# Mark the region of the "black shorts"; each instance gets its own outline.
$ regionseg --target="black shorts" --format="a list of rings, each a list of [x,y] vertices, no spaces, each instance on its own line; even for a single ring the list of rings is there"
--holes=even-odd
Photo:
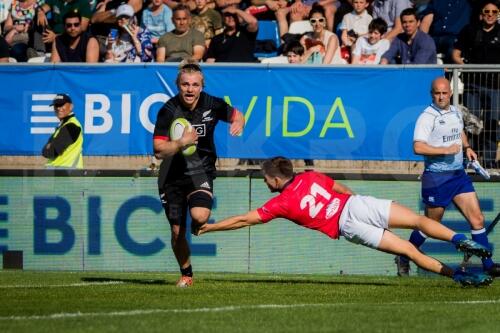
[[[185,225],[187,217],[187,211],[189,207],[188,200],[188,196],[193,192],[201,190],[209,192],[213,195],[213,181],[214,177],[204,174],[199,174],[188,177],[185,177],[181,179],[166,183],[163,188],[159,188],[159,196],[167,218],[171,225]],[[204,203],[199,203],[195,206],[211,209],[212,207],[213,199],[207,201]]]

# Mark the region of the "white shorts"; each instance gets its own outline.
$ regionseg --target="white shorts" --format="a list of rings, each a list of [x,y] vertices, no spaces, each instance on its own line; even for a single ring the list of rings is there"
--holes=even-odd
[[[384,199],[378,199],[370,196],[352,195],[344,207],[339,220],[339,224],[340,234],[349,241],[356,244],[360,244],[377,249],[381,241],[385,229],[388,229],[389,214],[392,201]]]

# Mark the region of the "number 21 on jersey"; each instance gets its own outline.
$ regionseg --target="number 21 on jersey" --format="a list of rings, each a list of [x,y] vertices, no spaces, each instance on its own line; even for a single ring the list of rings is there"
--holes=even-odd
[[[326,200],[330,200],[331,194],[326,190],[322,187],[316,183],[312,183],[310,190],[310,194],[305,195],[302,199],[300,203],[300,207],[303,211],[307,207],[309,207],[309,216],[314,219],[320,211],[324,206],[324,204],[320,202],[317,202],[318,197],[322,197],[326,199]]]

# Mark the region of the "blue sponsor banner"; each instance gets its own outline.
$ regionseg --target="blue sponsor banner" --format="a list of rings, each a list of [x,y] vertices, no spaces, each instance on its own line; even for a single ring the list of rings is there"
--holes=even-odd
[[[376,68],[281,66],[236,66],[204,65],[206,92],[223,98],[246,115],[247,125],[242,136],[231,137],[225,124],[219,125],[216,134],[216,145],[220,157],[244,158],[264,158],[276,155],[283,155],[292,158],[368,160],[419,160],[412,152],[413,126],[419,114],[430,102],[429,90],[432,79],[443,74],[440,68]],[[157,112],[166,101],[178,92],[175,83],[177,69],[176,65],[98,65],[94,66],[52,65],[13,65],[0,67],[0,80],[5,83],[0,92],[0,155],[38,155],[58,122],[50,105],[53,95],[60,92],[68,93],[73,98],[76,114],[84,128],[84,155],[143,155],[152,153],[152,134]]]

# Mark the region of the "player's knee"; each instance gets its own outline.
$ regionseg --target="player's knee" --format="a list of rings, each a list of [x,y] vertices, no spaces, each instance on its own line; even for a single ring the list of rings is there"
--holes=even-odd
[[[209,209],[205,208],[200,208],[199,207],[191,209],[191,212],[192,222],[196,224],[201,225],[207,223],[209,219],[211,211]]]

